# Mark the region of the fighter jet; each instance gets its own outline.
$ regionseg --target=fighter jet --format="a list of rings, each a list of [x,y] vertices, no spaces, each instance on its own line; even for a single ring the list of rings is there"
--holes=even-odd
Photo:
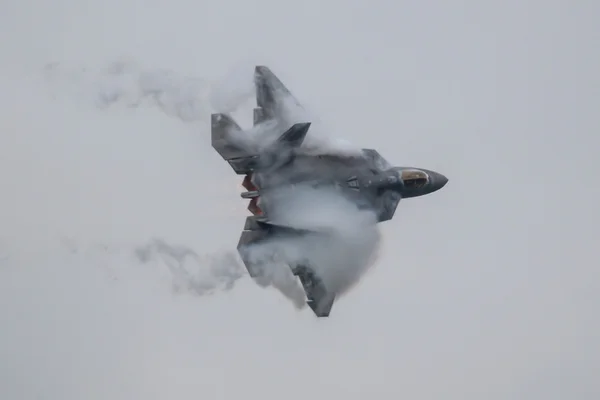
[[[211,126],[212,146],[243,180],[242,185],[246,190],[240,197],[250,200],[248,209],[252,215],[247,217],[237,248],[251,277],[260,276],[261,266],[249,259],[247,247],[275,237],[305,235],[306,231],[278,224],[270,219],[270,210],[278,197],[269,195],[280,189],[303,183],[334,186],[356,204],[358,209],[368,209],[376,214],[378,223],[391,220],[401,199],[427,195],[444,187],[449,180],[440,173],[422,168],[393,166],[374,149],[362,149],[362,154],[355,156],[327,155],[315,155],[302,151],[302,145],[311,125],[309,121],[293,122],[287,113],[290,103],[301,107],[299,102],[267,66],[255,66],[254,81],[256,93],[256,106],[253,117],[254,127],[261,126],[281,134],[267,146],[253,148],[243,141],[244,131],[230,115],[219,113],[211,114]],[[317,317],[328,317],[337,294],[327,288],[313,266],[307,265],[290,265],[293,274],[298,277],[306,294],[307,303]]]

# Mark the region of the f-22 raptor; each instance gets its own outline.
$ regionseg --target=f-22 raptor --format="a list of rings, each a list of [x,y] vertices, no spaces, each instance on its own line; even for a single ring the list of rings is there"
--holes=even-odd
[[[291,123],[286,116],[286,107],[290,104],[301,106],[291,93],[267,66],[256,66],[254,73],[257,106],[254,110],[253,121],[255,127],[260,124],[271,123],[271,129],[280,129],[281,135],[269,145],[254,149],[240,144],[239,137],[245,133],[230,115],[219,113],[211,115],[212,146],[230,165],[236,174],[244,176],[242,184],[247,191],[241,194],[242,199],[250,199],[248,209],[252,215],[247,217],[237,248],[251,277],[258,277],[261,269],[248,258],[248,246],[279,235],[302,235],[302,231],[275,224],[269,217],[270,204],[266,193],[306,182],[335,186],[360,209],[369,209],[376,214],[378,223],[391,220],[401,199],[427,195],[444,187],[449,180],[440,173],[421,168],[392,166],[375,149],[362,149],[360,156],[326,155],[316,155],[300,151],[311,124],[307,122]],[[307,303],[317,317],[328,317],[337,294],[328,289],[310,265],[292,265],[290,270],[298,277],[306,294]]]

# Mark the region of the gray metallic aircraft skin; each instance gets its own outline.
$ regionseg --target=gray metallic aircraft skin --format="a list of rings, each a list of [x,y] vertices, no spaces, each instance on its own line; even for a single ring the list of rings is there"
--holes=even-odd
[[[327,187],[337,190],[361,209],[373,210],[378,218],[378,222],[391,220],[401,199],[423,196],[434,192],[445,186],[449,179],[440,173],[422,168],[393,166],[374,149],[362,149],[362,156],[316,155],[303,151],[302,144],[311,124],[307,122],[291,124],[287,121],[285,103],[291,101],[298,105],[297,101],[275,75],[266,66],[256,66],[254,75],[257,103],[254,113],[254,125],[269,124],[269,129],[279,130],[283,134],[266,148],[259,149],[239,143],[239,134],[244,132],[230,116],[223,114],[213,114],[211,119],[212,127],[212,146],[232,167],[237,174],[244,175],[243,186],[248,190],[240,195],[245,199],[250,199],[249,210],[253,215],[247,218],[237,249],[251,277],[259,277],[262,266],[253,264],[247,257],[247,246],[275,236],[300,236],[309,232],[279,225],[270,219],[270,211],[277,206],[277,195],[280,190],[298,185],[310,185],[316,187]],[[310,265],[291,265],[291,271],[300,279],[307,296],[307,303],[318,317],[328,317],[336,295],[327,290]]]

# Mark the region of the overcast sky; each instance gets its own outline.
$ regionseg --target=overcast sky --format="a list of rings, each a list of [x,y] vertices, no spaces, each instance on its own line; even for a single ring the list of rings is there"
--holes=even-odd
[[[599,245],[598,134],[600,119],[599,5],[592,0],[558,1],[274,1],[4,0],[0,6],[0,321],[0,398],[8,399],[355,399],[377,396],[384,399],[600,399]],[[393,220],[382,225],[384,240],[377,263],[355,289],[335,303],[330,319],[317,319],[308,309],[298,311],[276,290],[260,288],[244,275],[232,289],[205,296],[191,292],[173,293],[173,275],[157,264],[140,264],[130,250],[156,237],[210,257],[234,250],[247,211],[239,195],[239,179],[209,146],[209,112],[243,96],[255,63],[268,65],[318,119],[323,132],[381,152],[391,163],[434,169],[451,179],[446,188],[429,196],[402,201]],[[106,95],[117,92],[131,100],[139,99],[139,88],[131,87],[131,74],[165,78],[163,68],[173,73],[168,93],[166,109],[149,104],[134,108],[118,103],[106,108]],[[127,62],[129,78],[100,72],[118,60]],[[172,111],[186,112],[185,122]],[[43,68],[56,62],[51,74]]]

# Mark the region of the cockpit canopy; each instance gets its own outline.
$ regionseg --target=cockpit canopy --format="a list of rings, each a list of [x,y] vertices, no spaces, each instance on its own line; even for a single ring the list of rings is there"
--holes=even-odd
[[[424,171],[418,170],[407,169],[401,171],[401,178],[406,188],[413,189],[421,188],[427,184],[428,180],[428,176]]]

